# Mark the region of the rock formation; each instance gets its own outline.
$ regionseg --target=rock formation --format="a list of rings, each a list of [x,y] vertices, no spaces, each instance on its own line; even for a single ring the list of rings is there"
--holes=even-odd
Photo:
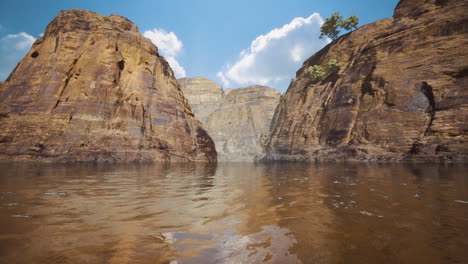
[[[244,88],[222,90],[221,86],[212,81],[204,78],[197,77],[195,78],[184,78],[178,80],[182,88],[184,93],[191,105],[196,117],[204,121],[204,126],[215,143],[219,161],[253,161],[264,157],[264,152],[260,142],[270,134],[270,125],[276,108],[279,102],[280,92],[272,88],[264,86],[251,86]]]
[[[221,102],[223,95],[223,90],[221,86],[215,82],[205,78],[201,77],[196,77],[192,78],[182,78],[177,80],[181,87],[185,96],[189,102],[194,113],[196,118],[206,125],[206,122],[211,113],[213,113],[219,106]]]
[[[261,145],[261,141],[270,134],[270,127],[273,116],[281,95],[280,92],[272,88],[264,86],[250,86],[245,88],[233,89],[224,97],[218,109],[211,114],[207,121],[206,129],[214,141],[218,155],[219,161],[252,161],[260,159],[264,157],[264,151]]]
[[[425,161],[468,160],[468,59],[468,15],[468,2],[455,0],[401,0],[396,9],[394,17],[363,26],[354,31],[339,38],[305,61],[280,103],[273,122],[272,136],[266,143],[267,159],[306,160],[334,160],[341,159],[376,160],[421,160]],[[316,80],[305,71],[309,66],[320,65],[325,68],[330,59],[335,59],[342,65],[337,71],[329,70],[321,80]]]
[[[92,12],[73,9],[60,13],[48,26],[43,36],[37,39],[28,53],[2,85],[0,96],[0,160],[94,161],[216,161],[216,154],[212,140],[194,117],[169,65],[149,39],[144,38],[132,22],[118,15],[104,16]]]

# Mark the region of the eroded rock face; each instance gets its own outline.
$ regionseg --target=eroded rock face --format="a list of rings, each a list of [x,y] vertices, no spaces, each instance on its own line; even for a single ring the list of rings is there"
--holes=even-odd
[[[183,91],[184,95],[188,100],[195,115],[202,123],[206,125],[207,118],[219,107],[223,96],[223,90],[221,86],[215,82],[205,78],[201,77],[195,77],[193,78],[181,78],[177,80],[181,87]]]
[[[28,53],[7,79],[0,90],[0,159],[7,160],[96,161],[216,161],[216,153],[213,142],[193,114],[168,64],[149,39],[144,38],[133,23],[119,15],[103,16],[92,12],[73,9],[60,13],[48,26],[43,37],[38,38]]]
[[[224,97],[218,109],[211,114],[207,121],[206,129],[215,142],[219,161],[252,161],[261,159],[264,155],[264,151],[261,145],[261,141],[270,134],[270,127],[273,116],[281,95],[280,92],[272,88],[264,86],[250,86],[245,88],[233,89]]]
[[[268,154],[267,159],[306,160],[332,160],[347,159],[370,160],[429,160],[434,161],[457,160],[468,160],[468,59],[468,49],[462,47],[467,47],[468,19],[467,15],[468,1],[438,0],[422,1],[404,0],[398,4],[394,17],[363,26],[333,42],[307,60],[297,74],[281,102],[275,115],[272,135],[266,144]],[[312,65],[321,65],[325,67],[330,59],[337,59],[341,65],[338,72],[328,72],[321,81],[314,81],[305,70]]]
[[[264,157],[264,151],[261,145],[262,141],[269,136],[271,122],[276,108],[279,102],[280,92],[272,88],[264,86],[251,86],[244,88],[223,90],[220,85],[210,80],[199,77],[178,79],[184,93],[192,107],[196,117],[200,118],[204,122],[204,126],[214,141],[216,146],[219,161],[233,161],[237,162],[246,161],[253,161]]]

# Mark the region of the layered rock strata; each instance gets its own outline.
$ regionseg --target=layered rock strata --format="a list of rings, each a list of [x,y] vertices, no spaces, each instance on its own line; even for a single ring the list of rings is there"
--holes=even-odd
[[[204,121],[204,126],[215,143],[219,161],[249,162],[264,158],[264,151],[261,145],[263,140],[269,136],[271,122],[276,108],[279,102],[280,92],[272,88],[264,86],[252,86],[236,89],[229,89],[223,90],[220,85],[210,80],[199,77],[193,78],[184,78],[178,80],[182,88],[184,93],[191,105],[196,117]]]
[[[339,38],[305,61],[280,103],[273,122],[272,136],[265,144],[269,160],[339,160],[346,159],[369,160],[410,160],[435,161],[468,160],[468,48],[468,15],[468,2],[455,0],[401,0],[396,9],[394,17],[363,26],[354,31]],[[325,70],[331,59],[336,59],[341,67],[335,71],[328,69],[321,80],[314,79],[307,71],[308,66],[321,65]]]
[[[108,17],[87,11],[72,9],[60,13],[48,26],[43,36],[37,39],[28,53],[2,85],[0,92],[0,160],[92,161],[216,161],[216,153],[213,142],[201,125],[195,118],[166,60],[159,55],[157,47],[139,33],[137,26],[124,17],[113,15]]]
[[[211,114],[207,121],[206,128],[215,143],[219,161],[253,161],[258,160],[264,157],[264,151],[261,144],[264,139],[269,136],[271,123],[273,116],[281,95],[280,92],[272,88],[264,86],[250,86],[245,88],[233,89],[224,97],[218,109]]]
[[[201,77],[196,77],[192,78],[181,78],[177,80],[181,87],[185,96],[189,102],[192,110],[200,121],[206,125],[209,116],[218,108],[221,103],[223,96],[223,90],[221,86],[215,82],[205,78]]]

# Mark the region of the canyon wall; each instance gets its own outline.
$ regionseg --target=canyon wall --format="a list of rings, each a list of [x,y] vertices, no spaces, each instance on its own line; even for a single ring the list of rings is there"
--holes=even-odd
[[[205,126],[209,116],[217,109],[221,103],[224,93],[222,87],[214,81],[201,77],[195,77],[193,78],[181,78],[177,80],[181,87],[185,96],[189,102],[191,106],[192,111],[196,114],[196,118],[198,118]]]
[[[216,153],[213,142],[192,112],[166,60],[159,55],[157,47],[139,33],[137,26],[124,17],[113,15],[108,17],[87,11],[74,9],[62,12],[48,25],[44,35],[36,40],[31,49],[6,80],[0,88],[0,160],[92,161],[216,161]]]
[[[274,112],[279,102],[280,92],[272,88],[264,86],[251,86],[243,88],[232,89],[223,99],[218,109],[211,114],[207,121],[206,128],[215,143],[219,161],[253,161],[258,160],[264,157],[264,151],[260,143],[270,134],[270,127]]]
[[[395,160],[450,161],[468,160],[468,48],[468,2],[455,0],[402,0],[396,8],[394,17],[363,26],[337,39],[305,61],[283,97],[274,118],[272,134],[265,144],[267,155],[266,160],[299,160],[303,161],[326,160]],[[307,72],[307,67],[320,64],[325,70],[325,75],[318,81]],[[326,66],[331,59],[337,60],[341,66],[335,71]]]
[[[210,80],[199,77],[193,78],[184,78],[178,80],[182,88],[184,93],[191,105],[196,117],[201,119],[204,123],[205,128],[213,139],[215,143],[219,161],[224,161],[247,162],[258,160],[264,157],[264,151],[262,147],[262,143],[269,135],[271,122],[276,108],[279,102],[280,92],[272,88],[264,86],[251,86],[243,88],[222,90],[221,86]]]

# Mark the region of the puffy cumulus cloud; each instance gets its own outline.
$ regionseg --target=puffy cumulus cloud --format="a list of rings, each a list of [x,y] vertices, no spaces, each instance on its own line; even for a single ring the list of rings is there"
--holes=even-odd
[[[34,37],[24,32],[16,34],[10,34],[0,38],[0,80],[5,80],[10,73],[21,59],[23,58],[30,48],[35,41]]]
[[[159,49],[162,52],[169,56],[176,56],[182,48],[182,42],[178,38],[174,32],[167,32],[162,29],[154,29],[145,31],[143,35],[151,40]]]
[[[148,30],[143,33],[144,36],[148,38],[157,46],[160,53],[165,57],[172,69],[176,77],[177,78],[181,78],[186,76],[185,70],[179,63],[176,59],[176,57],[182,49],[183,45],[174,32],[167,32],[162,29],[154,29],[152,30]]]
[[[176,77],[177,78],[181,78],[186,77],[186,73],[185,69],[181,66],[175,58],[170,56],[166,56],[165,58],[171,67]]]
[[[223,71],[219,72],[217,75],[225,86],[232,82],[238,85],[256,84],[267,85],[284,90],[290,78],[294,78],[295,72],[302,66],[303,61],[331,41],[328,39],[319,39],[320,33],[320,28],[324,21],[318,13],[315,13],[306,18],[298,17],[293,19],[290,23],[278,28],[273,29],[267,34],[258,36],[251,44],[249,48],[240,52],[240,57],[234,64],[225,66]],[[277,87],[280,85],[284,87]]]
[[[216,75],[221,81],[223,85],[225,88],[228,87],[229,87],[230,83],[228,79],[226,77],[223,72],[218,72]]]

